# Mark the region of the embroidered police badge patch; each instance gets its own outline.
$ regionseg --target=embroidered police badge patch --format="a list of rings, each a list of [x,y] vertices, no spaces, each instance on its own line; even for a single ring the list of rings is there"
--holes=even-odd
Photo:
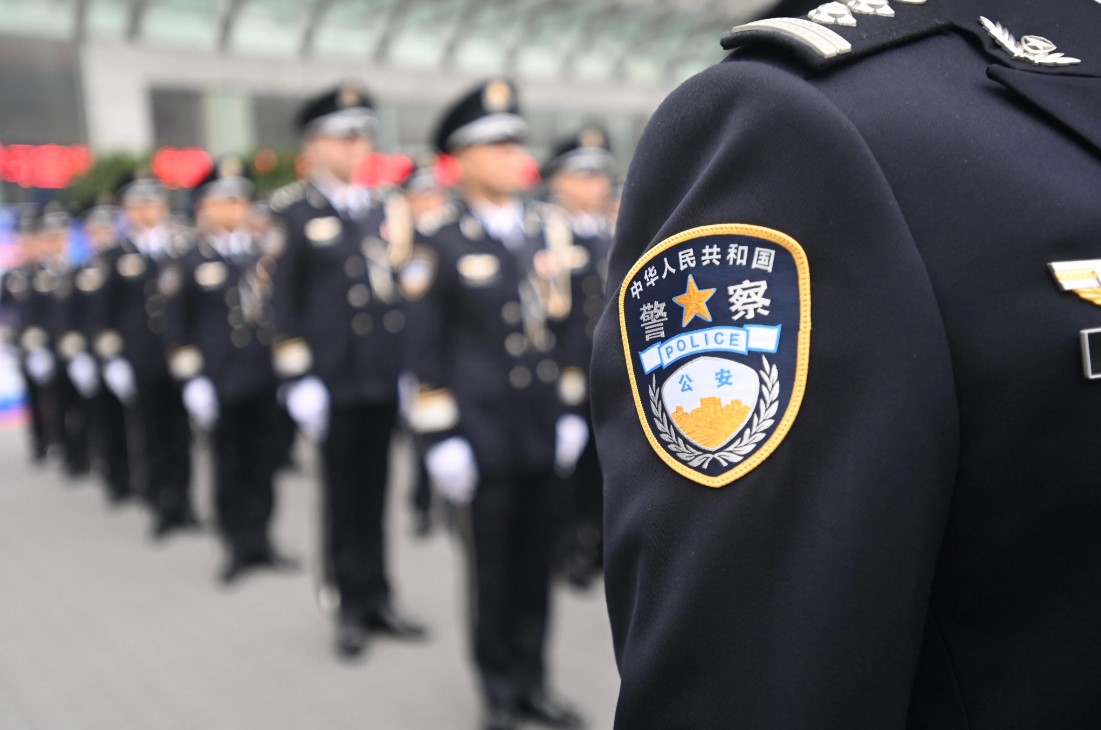
[[[717,489],[751,472],[781,444],[799,410],[807,378],[811,325],[810,277],[807,257],[798,242],[778,231],[750,225],[717,225],[694,229],[674,236],[647,252],[626,277],[619,296],[622,335],[633,394],[643,430],[656,453],[675,471],[696,482]]]

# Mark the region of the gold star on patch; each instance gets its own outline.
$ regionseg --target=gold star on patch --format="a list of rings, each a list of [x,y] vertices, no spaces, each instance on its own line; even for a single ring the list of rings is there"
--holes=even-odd
[[[713,288],[702,290],[697,287],[693,276],[689,274],[686,293],[673,298],[674,302],[683,308],[683,316],[682,327],[687,326],[696,316],[710,323],[712,319],[707,303],[717,290]]]

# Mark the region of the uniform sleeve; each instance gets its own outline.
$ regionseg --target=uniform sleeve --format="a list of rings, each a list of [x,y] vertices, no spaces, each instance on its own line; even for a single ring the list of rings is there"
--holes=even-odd
[[[283,236],[279,254],[275,257],[272,274],[271,309],[276,332],[272,347],[274,368],[277,376],[283,380],[299,378],[309,374],[313,368],[313,354],[302,330],[300,319],[305,303],[309,261],[308,257],[309,251],[301,233],[285,215],[277,213],[273,221]]]
[[[885,177],[853,124],[807,80],[762,61],[741,60],[720,64],[689,81],[668,99],[649,124],[627,180],[609,278],[615,295],[627,272],[646,250],[675,234],[703,225],[741,223],[773,228],[798,240],[809,259],[813,320],[807,386],[799,415],[775,452],[747,474],[720,489],[707,488],[680,476],[662,461],[644,436],[631,392],[616,305],[608,308],[598,328],[592,376],[595,430],[605,478],[607,595],[622,683],[616,728],[636,730],[679,728],[904,728],[917,657],[927,620],[930,587],[951,496],[957,453],[958,428],[953,379],[938,305],[915,245]]]
[[[122,280],[117,270],[118,253],[108,253],[103,256],[104,283],[94,295],[90,315],[90,326],[93,349],[96,355],[104,362],[119,356],[123,351],[124,343],[119,330]]]
[[[406,311],[409,324],[408,336],[404,338],[403,369],[416,378],[417,390],[409,407],[408,419],[412,430],[428,443],[436,442],[457,434],[460,421],[458,401],[453,390],[447,363],[450,305],[454,288],[457,284],[455,264],[442,241],[429,237],[426,241],[417,244],[418,256],[401,274],[402,285],[406,298]],[[409,282],[413,276],[424,277],[425,273],[416,271],[412,266],[427,266],[432,268],[426,284],[420,281],[413,288]]]
[[[198,323],[197,301],[198,289],[194,273],[199,260],[193,256],[189,256],[169,268],[165,268],[160,274],[159,288],[166,301],[166,324],[165,337],[169,370],[174,379],[183,382],[198,376],[203,372],[205,365],[197,331]]]

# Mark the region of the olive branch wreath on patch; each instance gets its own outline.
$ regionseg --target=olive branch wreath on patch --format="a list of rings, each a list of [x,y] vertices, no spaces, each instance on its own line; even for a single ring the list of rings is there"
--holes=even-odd
[[[743,461],[766,436],[767,431],[774,423],[778,407],[779,391],[778,368],[770,363],[767,358],[762,357],[763,367],[758,372],[762,386],[762,392],[749,428],[742,435],[723,450],[716,452],[707,452],[696,448],[682,439],[676,432],[661,404],[656,374],[649,385],[650,405],[661,440],[665,442],[672,453],[693,468],[706,468],[716,459],[724,467]]]

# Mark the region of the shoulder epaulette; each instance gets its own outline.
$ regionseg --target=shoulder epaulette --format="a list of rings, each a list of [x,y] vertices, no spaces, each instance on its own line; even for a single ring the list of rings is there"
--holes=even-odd
[[[445,206],[437,210],[422,216],[416,221],[416,229],[419,234],[423,236],[432,236],[444,226],[457,220],[459,216],[459,211],[456,205],[452,203]]]
[[[300,180],[277,189],[271,196],[269,203],[271,210],[277,213],[282,211],[289,207],[296,202],[304,198],[307,187],[305,180]]]
[[[843,2],[829,2],[819,6],[802,18],[776,18],[756,21],[736,27],[723,38],[722,47],[727,50],[765,46],[780,46],[792,52],[805,64],[817,71],[927,36],[951,24],[939,5],[939,0],[895,0],[896,9],[888,0],[847,0]]]

